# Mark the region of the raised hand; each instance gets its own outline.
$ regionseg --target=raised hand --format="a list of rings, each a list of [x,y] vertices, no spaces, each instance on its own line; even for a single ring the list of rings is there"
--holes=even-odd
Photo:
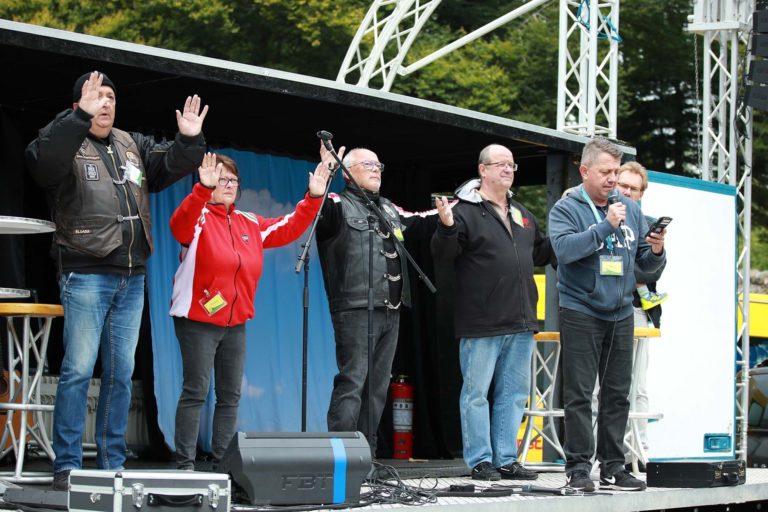
[[[309,173],[309,192],[311,196],[316,197],[322,196],[325,192],[326,185],[332,169],[327,163],[321,161],[317,166],[314,173]]]
[[[309,173],[309,195],[315,197],[319,197],[325,193],[325,186],[328,182],[328,178],[331,174],[331,169],[326,162],[320,162],[315,169],[314,173]]]
[[[103,81],[103,75],[97,71],[93,71],[83,85],[81,92],[81,97],[78,103],[78,108],[94,117],[103,107],[107,102],[113,99],[107,96],[99,96],[100,89]]]
[[[206,104],[203,108],[201,113],[200,110],[201,100],[197,94],[191,97],[187,97],[183,109],[183,113],[176,109],[176,115],[179,132],[183,135],[191,137],[195,137],[201,133],[203,123],[208,111],[208,107]]]
[[[321,162],[325,164],[329,169],[333,169],[337,167],[338,163],[330,151],[327,150],[321,140],[320,147],[320,154]],[[342,160],[345,153],[345,146],[342,146],[337,153],[340,160]]]
[[[216,155],[210,152],[205,154],[201,165],[198,170],[200,182],[203,186],[213,189],[218,185],[218,180],[222,172],[223,164],[216,162]]]
[[[453,226],[454,222],[451,205],[447,198],[444,196],[442,197],[436,197],[435,201],[438,212],[439,219],[442,224],[448,227]]]

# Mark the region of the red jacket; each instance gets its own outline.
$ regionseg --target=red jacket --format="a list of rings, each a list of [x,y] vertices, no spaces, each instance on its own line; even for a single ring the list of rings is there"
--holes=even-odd
[[[298,203],[294,212],[278,218],[264,218],[255,214],[234,209],[234,205],[227,211],[224,205],[208,203],[213,192],[198,183],[194,187],[192,193],[186,197],[172,215],[170,225],[174,238],[183,245],[180,257],[181,263],[175,275],[170,315],[222,326],[240,325],[254,316],[254,299],[263,264],[263,249],[286,245],[300,237],[312,221],[321,204],[321,198],[306,197]]]

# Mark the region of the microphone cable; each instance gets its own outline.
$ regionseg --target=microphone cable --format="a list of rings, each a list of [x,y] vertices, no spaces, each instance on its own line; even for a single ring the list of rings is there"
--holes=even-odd
[[[617,300],[614,317],[612,323],[610,338],[608,349],[605,359],[605,364],[601,366],[601,361],[598,361],[598,379],[597,408],[593,413],[592,432],[595,437],[597,433],[596,427],[599,415],[602,396],[604,379],[609,365],[614,341],[616,328],[623,295],[623,290],[626,276],[626,272],[623,270],[617,291]],[[623,239],[623,244],[627,254],[627,261],[631,261],[631,255],[629,245],[623,231],[624,222],[621,222],[617,228]],[[592,464],[596,463],[597,447],[597,441],[595,438],[595,451],[592,457]],[[602,377],[600,373],[601,367],[603,368]],[[620,241],[617,234],[617,241]]]

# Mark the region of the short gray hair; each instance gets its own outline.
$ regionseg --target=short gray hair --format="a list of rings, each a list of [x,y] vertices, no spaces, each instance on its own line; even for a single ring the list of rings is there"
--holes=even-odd
[[[580,163],[587,166],[592,165],[602,153],[606,153],[620,161],[623,156],[623,152],[618,145],[603,137],[595,137],[585,144]]]
[[[351,155],[356,152],[365,150],[366,151],[370,151],[369,149],[362,147],[356,147],[345,153],[344,157],[343,158],[342,163],[348,170],[350,166],[352,162],[352,160]]]

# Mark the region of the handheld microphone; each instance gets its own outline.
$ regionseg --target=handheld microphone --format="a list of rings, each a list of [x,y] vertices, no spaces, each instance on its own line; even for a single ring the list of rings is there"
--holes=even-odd
[[[620,202],[618,189],[614,188],[609,193],[607,198],[608,204],[609,206],[618,202]],[[624,224],[624,220],[620,221],[619,227],[620,227]]]
[[[316,135],[320,138],[323,144],[328,151],[333,151],[333,147],[330,141],[333,139],[333,135],[327,131],[322,130],[318,131]]]

